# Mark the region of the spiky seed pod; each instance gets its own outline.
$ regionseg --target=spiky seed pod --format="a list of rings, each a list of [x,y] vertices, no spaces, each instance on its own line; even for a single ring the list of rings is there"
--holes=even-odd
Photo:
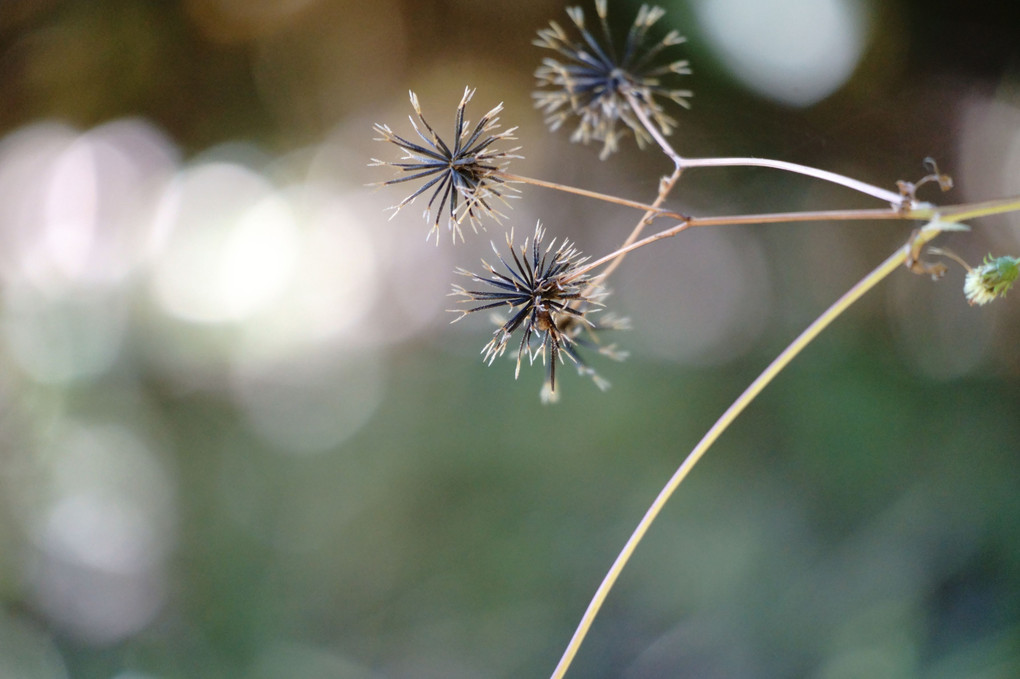
[[[493,243],[493,249],[502,266],[502,271],[482,260],[487,276],[460,269],[456,272],[486,286],[480,289],[468,289],[454,284],[452,295],[461,298],[460,303],[474,306],[455,310],[461,317],[477,311],[509,307],[510,316],[495,332],[492,339],[482,348],[483,358],[491,365],[495,358],[503,354],[512,336],[520,330],[521,339],[517,349],[515,377],[519,375],[522,360],[526,355],[532,364],[540,355],[547,371],[542,400],[556,400],[556,368],[566,354],[582,374],[592,377],[601,388],[608,386],[585,362],[576,350],[579,345],[598,345],[593,336],[584,336],[600,329],[623,328],[627,322],[614,320],[602,325],[594,323],[588,316],[602,306],[599,300],[605,293],[591,286],[592,278],[581,270],[587,259],[566,239],[557,246],[555,240],[543,248],[545,231],[539,222],[533,236],[515,250],[512,231],[507,237],[508,261]],[[622,358],[613,346],[600,348],[600,353]]]
[[[551,21],[549,28],[541,29],[534,45],[556,51],[563,59],[545,57],[535,74],[540,88],[534,95],[537,107],[545,111],[547,123],[554,131],[575,117],[578,122],[570,140],[585,143],[594,140],[604,143],[599,157],[604,159],[617,150],[620,138],[630,130],[634,135],[640,147],[653,139],[634,110],[635,105],[665,135],[671,134],[677,121],[665,112],[662,101],[670,101],[688,109],[691,90],[671,88],[664,79],[690,73],[688,60],[678,60],[662,63],[660,59],[664,51],[686,40],[673,30],[656,43],[649,44],[649,32],[664,14],[663,8],[643,5],[631,26],[621,50],[614,44],[607,19],[607,4],[605,0],[596,0],[595,6],[602,33],[601,41],[586,27],[584,11],[578,7],[567,8],[567,14],[580,33],[580,39],[573,39],[556,21]]]
[[[407,182],[422,182],[420,186],[398,204],[390,208],[395,213],[422,194],[431,191],[423,216],[431,225],[428,237],[435,235],[438,244],[440,222],[445,214],[453,240],[462,239],[461,224],[466,218],[476,232],[481,224],[481,217],[486,216],[496,221],[505,216],[494,207],[494,200],[506,204],[507,193],[517,191],[502,174],[511,160],[522,157],[514,153],[521,148],[497,149],[498,142],[513,140],[516,127],[498,132],[501,103],[487,113],[472,127],[465,117],[465,109],[475,92],[467,87],[456,111],[453,144],[446,143],[425,120],[416,94],[410,91],[410,100],[415,116],[409,116],[412,127],[422,142],[416,143],[396,134],[386,124],[374,124],[374,130],[380,135],[375,140],[393,143],[404,152],[400,163],[373,159],[370,165],[394,167],[407,175],[379,183],[385,185]]]

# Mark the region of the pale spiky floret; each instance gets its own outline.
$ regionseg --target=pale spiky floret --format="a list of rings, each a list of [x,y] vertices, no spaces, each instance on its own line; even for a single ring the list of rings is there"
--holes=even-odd
[[[567,355],[582,374],[592,377],[601,388],[608,386],[584,361],[577,351],[579,345],[597,345],[592,333],[600,329],[623,328],[626,321],[611,321],[600,326],[589,319],[589,315],[602,306],[598,300],[605,294],[592,284],[592,278],[581,269],[587,259],[566,239],[557,247],[554,240],[543,248],[545,230],[538,223],[534,235],[515,250],[512,231],[507,237],[510,263],[493,244],[493,249],[503,267],[503,272],[482,260],[487,276],[460,269],[456,272],[484,285],[485,289],[470,290],[456,284],[451,294],[461,298],[460,303],[476,305],[469,308],[456,310],[461,318],[469,313],[507,306],[511,314],[481,351],[489,365],[504,352],[511,337],[519,329],[523,333],[518,347],[515,376],[519,375],[522,360],[526,355],[532,364],[540,355],[547,368],[542,400],[554,400],[556,395],[556,367]],[[600,353],[622,358],[613,346],[600,348]]]
[[[690,74],[688,61],[682,60],[656,65],[665,49],[685,42],[678,32],[672,31],[656,43],[646,46],[649,31],[665,12],[662,8],[642,5],[620,52],[614,44],[607,19],[607,4],[605,0],[596,0],[595,6],[603,37],[602,43],[587,29],[583,10],[578,7],[567,8],[568,15],[580,33],[580,40],[575,40],[554,20],[549,27],[541,30],[534,44],[558,52],[564,59],[545,58],[535,74],[540,88],[535,94],[536,106],[546,112],[546,121],[554,131],[575,116],[579,122],[570,140],[587,143],[591,140],[604,142],[599,158],[604,159],[617,150],[619,138],[631,130],[640,147],[653,139],[631,106],[636,106],[663,134],[670,135],[677,122],[665,112],[660,99],[671,101],[684,108],[689,108],[690,90],[671,88],[662,81],[665,77]]]
[[[983,305],[1005,295],[1020,275],[1020,259],[1008,256],[993,258],[989,254],[980,266],[970,269],[965,279],[964,291],[968,302],[972,305]]]
[[[504,215],[493,207],[495,199],[506,205],[507,191],[517,191],[502,174],[511,159],[522,157],[514,154],[520,147],[504,150],[494,148],[498,142],[513,140],[516,127],[497,132],[501,103],[483,116],[473,128],[464,116],[466,106],[475,92],[467,87],[456,111],[453,144],[447,144],[425,120],[416,94],[410,91],[410,100],[416,117],[409,116],[412,127],[423,143],[416,143],[394,133],[388,125],[375,124],[374,129],[380,136],[375,140],[393,143],[403,150],[402,162],[390,162],[373,158],[371,166],[391,166],[409,175],[379,183],[385,185],[407,182],[422,181],[422,185],[391,209],[396,212],[422,194],[432,190],[424,212],[425,219],[432,222],[428,237],[434,234],[438,244],[440,222],[444,214],[454,240],[459,236],[463,239],[460,226],[466,217],[476,233],[482,216],[487,216],[498,222]]]
[[[600,336],[603,331],[626,330],[632,329],[628,318],[621,317],[611,314],[600,315],[594,319],[586,317],[580,319],[570,316],[564,318],[559,331],[567,337],[577,346],[596,351],[601,355],[616,361],[624,361],[629,353],[620,349],[614,344],[603,344]],[[605,391],[611,384],[584,362],[575,362],[580,375],[590,377],[599,389]],[[560,393],[553,390],[551,383],[547,381],[544,385],[540,395],[544,403],[557,401]],[[599,299],[604,299],[609,293],[603,290],[599,295]]]

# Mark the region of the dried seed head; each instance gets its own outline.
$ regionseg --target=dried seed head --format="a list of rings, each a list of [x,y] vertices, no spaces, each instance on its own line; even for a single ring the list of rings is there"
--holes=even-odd
[[[532,364],[540,355],[547,370],[542,394],[544,401],[556,400],[556,367],[566,354],[582,373],[589,376],[603,389],[609,386],[584,361],[577,351],[578,346],[590,345],[599,346],[595,334],[599,329],[623,329],[627,322],[613,320],[599,325],[588,317],[602,306],[599,301],[605,294],[598,289],[591,290],[591,277],[581,270],[587,259],[566,239],[557,247],[554,241],[543,249],[545,230],[538,223],[533,237],[515,250],[512,231],[507,237],[508,262],[493,243],[493,249],[502,266],[502,271],[482,260],[487,276],[460,269],[456,272],[488,287],[470,290],[455,284],[451,295],[461,298],[460,303],[474,306],[455,310],[461,317],[477,311],[509,307],[510,317],[495,332],[493,337],[482,349],[483,358],[490,364],[504,352],[513,334],[520,329],[522,337],[517,350],[515,377],[519,374],[522,360],[526,355]],[[618,358],[623,356],[611,346],[598,349],[602,353]]]
[[[640,107],[641,113],[665,135],[670,134],[677,122],[665,112],[660,100],[668,100],[689,109],[690,90],[670,88],[664,79],[691,73],[687,60],[677,60],[663,64],[658,59],[666,49],[684,42],[684,38],[673,30],[655,44],[647,45],[649,31],[664,14],[663,8],[642,5],[621,49],[614,44],[607,20],[607,2],[596,0],[595,6],[603,38],[601,42],[586,28],[584,11],[578,7],[567,8],[567,14],[580,33],[580,40],[572,39],[560,25],[551,20],[549,28],[540,30],[534,45],[556,51],[563,59],[546,57],[535,73],[539,89],[534,95],[537,107],[545,111],[547,124],[554,130],[573,118],[579,119],[571,140],[587,144],[591,140],[604,142],[599,158],[604,159],[617,150],[619,138],[631,130],[640,147],[653,139],[632,107]]]
[[[516,139],[513,135],[517,127],[497,132],[502,103],[484,115],[473,128],[464,116],[466,106],[475,92],[467,87],[456,112],[453,144],[446,143],[425,120],[416,93],[410,92],[410,100],[415,116],[409,116],[411,125],[422,143],[411,141],[394,133],[388,125],[374,124],[374,129],[379,135],[375,140],[393,143],[404,152],[400,162],[383,161],[373,158],[370,165],[394,167],[407,175],[379,183],[385,185],[407,182],[421,182],[419,187],[391,209],[395,213],[422,194],[432,191],[424,212],[425,220],[432,223],[428,236],[439,239],[439,225],[445,213],[448,227],[454,240],[463,237],[460,225],[466,218],[476,232],[481,224],[481,216],[487,216],[497,221],[505,216],[493,206],[495,200],[507,205],[508,192],[517,192],[503,175],[510,160],[522,157],[514,154],[520,147],[503,150],[495,147],[500,142]]]

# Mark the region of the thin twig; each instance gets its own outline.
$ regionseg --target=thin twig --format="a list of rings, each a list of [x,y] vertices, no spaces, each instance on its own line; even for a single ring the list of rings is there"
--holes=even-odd
[[[679,219],[687,218],[683,214],[661,209],[661,201],[651,205],[625,199],[610,195],[558,183],[505,172],[497,172],[498,176],[509,181],[525,183],[545,188],[557,190],[641,210],[646,212],[645,219],[649,221],[657,217],[669,217]]]
[[[843,186],[887,202],[896,207],[914,207],[911,200],[898,193],[836,173],[791,162],[752,157],[742,158],[681,158],[680,162],[684,169],[714,167],[739,167],[743,166],[771,168],[803,175]]]
[[[649,119],[644,110],[631,92],[626,90],[624,92],[630,106],[644,127],[667,155],[674,161],[674,168],[671,174],[660,179],[658,193],[651,206],[657,210],[665,201],[679,180],[683,170],[680,164],[680,157],[661,133],[656,125]],[[590,291],[596,287],[604,284],[606,280],[622,263],[629,246],[637,241],[644,229],[652,220],[657,213],[650,210],[638,222],[618,250],[614,258],[604,270],[594,277],[588,289]],[[682,216],[681,221],[686,222],[688,217]]]
[[[632,110],[661,148],[680,170],[693,168],[753,166],[770,168],[804,175],[843,186],[887,202],[898,208],[916,207],[915,203],[901,194],[836,173],[786,161],[750,157],[716,158],[694,158],[684,157],[677,153],[646,114],[644,108],[631,92],[627,91],[625,95]]]
[[[938,208],[937,212],[942,221],[953,222],[960,222],[978,217],[988,216],[1016,211],[1020,210],[1020,197],[1013,197],[986,201],[978,203],[962,204]]]
[[[673,161],[676,166],[680,167],[683,163],[683,159],[673,148],[666,139],[659,129],[648,117],[645,110],[645,106],[638,100],[631,89],[621,89],[627,100],[632,112],[636,115],[644,127],[668,157]]]
[[[572,272],[571,278],[581,275],[610,262],[629,252],[666,238],[674,236],[688,228],[699,227],[745,224],[784,223],[819,221],[844,221],[897,220],[901,221],[938,220],[943,223],[958,223],[965,219],[969,220],[978,217],[1020,211],[1020,198],[1013,197],[1004,199],[939,207],[925,204],[908,210],[894,208],[795,212],[713,216],[689,216],[685,221],[622,247],[579,268]]]
[[[891,208],[887,209],[863,210],[812,211],[789,213],[771,213],[707,217],[691,216],[685,221],[622,247],[575,270],[570,278],[582,275],[609,262],[613,262],[627,253],[660,240],[674,236],[690,227],[718,226],[725,225],[812,221],[829,221],[842,220],[849,221],[879,219],[906,220],[928,219],[933,216],[934,210],[930,208],[922,208],[905,212]]]

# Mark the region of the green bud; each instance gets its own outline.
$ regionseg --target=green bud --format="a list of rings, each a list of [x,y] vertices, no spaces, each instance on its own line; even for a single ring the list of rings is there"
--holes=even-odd
[[[1005,294],[1012,286],[1020,274],[1020,259],[1009,256],[994,258],[989,254],[981,265],[969,271],[965,280],[964,291],[969,303],[973,305],[983,305]]]

